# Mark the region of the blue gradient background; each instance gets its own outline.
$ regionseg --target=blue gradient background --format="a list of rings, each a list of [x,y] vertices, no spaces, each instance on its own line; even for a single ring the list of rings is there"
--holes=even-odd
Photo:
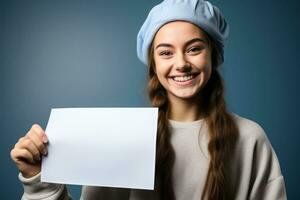
[[[38,123],[45,127],[52,107],[82,107],[149,106],[145,90],[146,82],[146,67],[139,62],[136,56],[136,35],[150,8],[160,2],[156,0],[106,1],[0,1],[0,90],[1,162],[0,199],[20,199],[23,189],[17,177],[18,170],[10,159],[10,151],[18,139],[28,131],[33,123]],[[240,115],[256,121],[264,128],[278,156],[286,183],[288,199],[300,199],[298,188],[300,175],[299,122],[299,91],[297,82],[299,78],[299,18],[299,1],[259,0],[249,1],[243,0],[211,1],[220,7],[230,24],[231,34],[225,49],[225,62],[222,72],[225,80],[227,101],[230,110]],[[79,199],[81,186],[67,186],[75,199]]]

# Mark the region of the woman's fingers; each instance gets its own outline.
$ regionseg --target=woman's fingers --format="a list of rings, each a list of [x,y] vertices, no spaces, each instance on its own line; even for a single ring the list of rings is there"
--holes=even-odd
[[[36,146],[33,142],[29,137],[22,137],[24,138],[20,138],[19,142],[15,145],[15,148],[20,150],[24,150],[25,149],[32,154],[33,159],[37,162],[39,162],[41,160],[41,156],[40,152]],[[32,157],[27,155],[29,154],[20,154],[21,157],[23,155],[28,156],[23,158],[30,161]]]
[[[15,148],[13,149],[12,149],[11,153],[11,157],[14,161],[16,164],[21,165],[24,160],[33,164],[35,164],[35,160],[31,152],[30,152],[26,149],[21,149]]]
[[[44,131],[38,124],[34,124],[31,129],[29,133],[27,134],[30,134],[30,132],[33,132],[37,134],[41,139],[43,143],[47,143],[48,141],[48,139]]]
[[[32,163],[36,162],[37,163],[41,161],[41,154],[46,155],[47,153],[47,149],[46,144],[48,141],[47,137],[44,131],[38,124],[34,124],[29,131],[25,136],[19,139],[11,153],[13,160],[17,161],[26,160]],[[23,150],[28,150],[26,151]]]
[[[29,131],[25,136],[20,138],[11,151],[11,157],[13,161],[17,164],[17,166],[24,177],[28,177],[26,178],[32,177],[37,174],[41,171],[41,154],[46,155],[47,153],[47,144],[48,140],[46,135],[44,131],[38,124],[34,124]]]
[[[26,137],[30,139],[39,151],[41,154],[46,155],[47,153],[47,148],[45,144],[44,142],[43,144],[43,138],[47,136],[44,136],[45,134],[46,133],[33,131],[31,133],[26,135]]]

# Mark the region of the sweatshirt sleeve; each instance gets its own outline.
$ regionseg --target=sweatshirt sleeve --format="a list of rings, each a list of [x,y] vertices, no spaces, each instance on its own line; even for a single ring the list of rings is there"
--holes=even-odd
[[[257,200],[285,200],[287,199],[286,195],[284,179],[281,172],[279,161],[276,154],[263,129],[259,126],[259,133],[256,142],[254,150],[253,163],[252,170],[253,168],[252,175],[252,189],[250,195],[250,199]]]
[[[33,177],[29,178],[27,178],[23,177],[21,173],[19,173],[19,180],[23,183],[24,193],[21,200],[68,200],[72,200],[72,198],[68,193],[66,186],[61,184],[47,183],[41,182],[40,179],[41,176],[40,173]]]
[[[262,194],[262,198],[259,198],[265,200],[270,200],[274,199],[279,200],[285,200],[287,199],[285,189],[283,176],[279,176],[273,180],[269,181],[264,188]]]

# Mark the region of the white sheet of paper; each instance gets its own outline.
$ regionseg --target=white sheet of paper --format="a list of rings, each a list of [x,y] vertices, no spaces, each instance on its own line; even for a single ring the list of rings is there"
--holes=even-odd
[[[41,180],[43,182],[97,186],[144,189],[154,190],[155,159],[156,139],[157,126],[158,108],[143,107],[145,108],[60,108],[52,109],[48,123],[45,131],[49,139],[48,150],[48,155],[42,159]]]

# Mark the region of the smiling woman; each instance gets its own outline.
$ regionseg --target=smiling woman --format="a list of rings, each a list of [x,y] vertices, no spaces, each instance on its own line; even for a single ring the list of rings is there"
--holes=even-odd
[[[155,199],[168,200],[194,200],[207,199],[211,200],[244,199],[267,199],[286,200],[284,180],[277,157],[262,127],[255,122],[227,111],[224,95],[224,86],[219,70],[223,60],[224,43],[229,34],[228,24],[219,9],[206,0],[165,0],[151,10],[137,36],[137,51],[138,57],[148,68],[148,92],[152,106],[159,107],[159,114],[157,134],[155,190],[141,190],[84,186],[82,190],[82,199],[89,200],[98,199],[117,200],[121,199],[132,200],[151,200]],[[11,153],[11,157],[16,163],[20,170],[19,178],[23,182],[25,192],[22,199],[67,199],[71,198],[64,185],[40,183],[40,158],[47,148],[47,139],[46,135],[39,125],[34,125],[27,135],[19,140]]]
[[[159,106],[159,118],[157,156],[157,190],[161,199],[286,199],[285,188],[277,158],[262,128],[254,122],[227,111],[224,96],[224,89],[222,79],[218,70],[223,62],[223,50],[224,42],[229,34],[228,24],[218,8],[212,5],[207,1],[165,1],[151,10],[138,35],[137,53],[141,61],[149,66],[149,96],[153,106]],[[203,153],[199,152],[199,148],[204,149]]]

